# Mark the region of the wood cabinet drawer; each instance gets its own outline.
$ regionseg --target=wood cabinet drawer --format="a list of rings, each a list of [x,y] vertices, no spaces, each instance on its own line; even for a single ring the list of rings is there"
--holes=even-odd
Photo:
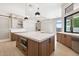
[[[23,46],[19,45],[18,46],[18,47],[23,54],[26,55],[27,55],[28,51],[27,53],[27,47],[24,48]]]
[[[16,47],[18,47],[23,54],[26,55],[28,54],[28,47],[26,41],[28,40],[23,37],[16,35],[17,37],[16,43]]]

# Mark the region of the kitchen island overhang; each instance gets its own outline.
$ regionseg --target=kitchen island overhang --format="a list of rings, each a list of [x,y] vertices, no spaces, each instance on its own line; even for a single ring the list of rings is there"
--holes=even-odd
[[[31,56],[48,56],[52,54],[50,53],[53,53],[55,49],[55,45],[54,34],[45,33],[37,32],[27,32],[25,33],[13,33],[15,34],[17,38],[16,39],[16,47],[17,47],[22,51],[24,55]]]

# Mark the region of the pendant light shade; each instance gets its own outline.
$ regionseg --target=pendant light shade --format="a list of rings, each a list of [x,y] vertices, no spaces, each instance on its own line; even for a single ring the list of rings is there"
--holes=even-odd
[[[40,15],[40,13],[38,12],[36,12],[35,15]]]
[[[37,22],[40,22],[38,19]]]
[[[28,17],[23,18],[26,19],[28,19]]]
[[[37,12],[35,12],[35,15],[40,15],[40,12],[38,12],[39,10],[39,8],[37,8]]]

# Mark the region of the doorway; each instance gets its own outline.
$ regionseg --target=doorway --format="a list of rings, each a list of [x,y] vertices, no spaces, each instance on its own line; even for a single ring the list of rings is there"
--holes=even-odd
[[[1,16],[0,17],[0,40],[7,39],[9,38],[9,31],[10,33],[9,26],[9,17]]]

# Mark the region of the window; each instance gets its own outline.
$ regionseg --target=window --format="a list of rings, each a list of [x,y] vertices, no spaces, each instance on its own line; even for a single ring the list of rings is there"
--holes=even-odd
[[[65,32],[68,32],[79,33],[79,12],[75,12],[77,13],[72,14],[69,16],[65,17]]]
[[[56,30],[57,32],[61,32],[62,26],[62,20],[61,19],[57,19],[56,22]]]

